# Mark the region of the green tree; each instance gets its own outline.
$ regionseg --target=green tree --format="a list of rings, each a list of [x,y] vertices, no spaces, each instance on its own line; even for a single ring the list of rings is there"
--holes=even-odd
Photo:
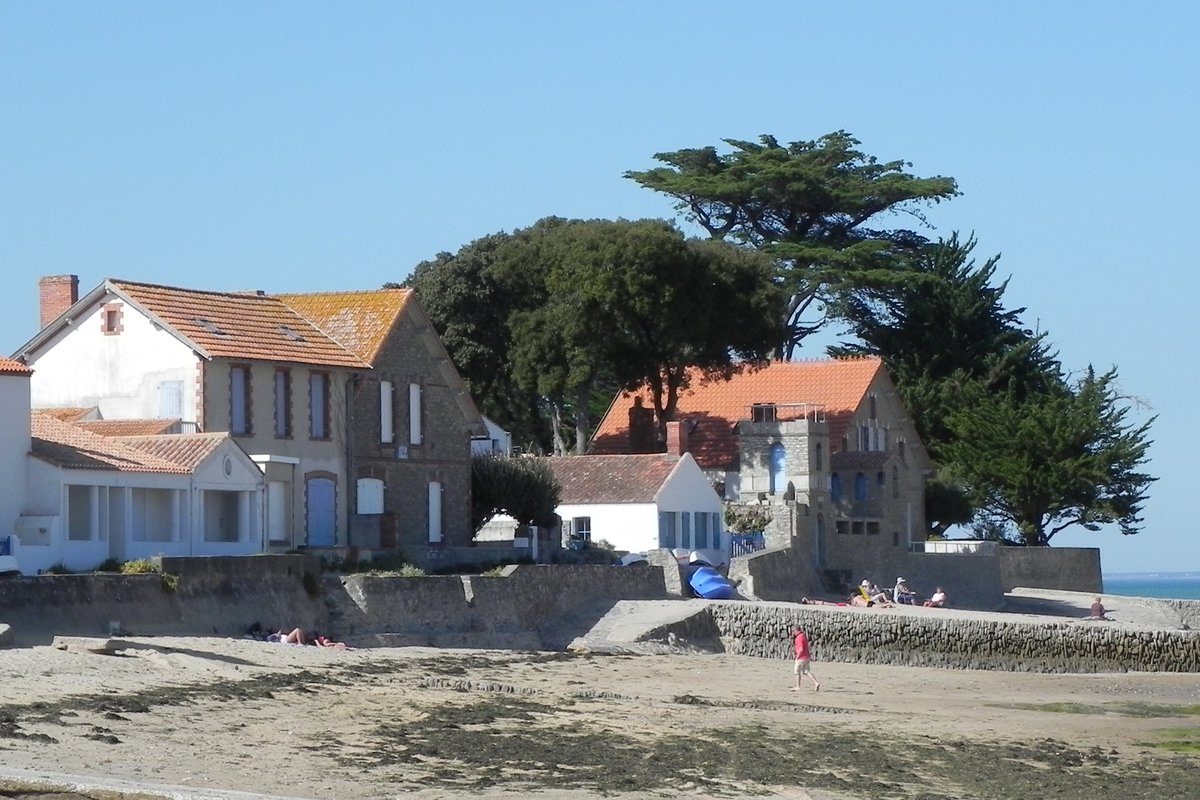
[[[941,446],[951,437],[944,420],[963,396],[963,386],[978,381],[986,392],[1016,390],[1019,396],[1056,387],[1061,381],[1059,364],[1048,349],[1045,333],[1035,333],[1020,324],[1024,308],[1007,310],[1002,303],[1008,280],[994,285],[999,255],[978,266],[971,255],[977,243],[972,237],[962,241],[956,234],[922,248],[903,266],[904,279],[861,285],[841,298],[838,314],[857,340],[830,348],[831,354],[841,357],[876,355],[882,358],[906,405],[912,411],[917,430],[935,462],[941,460]]]
[[[508,321],[514,304],[520,301],[520,288],[498,279],[496,273],[499,254],[512,239],[512,235],[499,233],[473,241],[453,254],[444,252],[416,266],[404,285],[414,290],[437,330],[456,367],[483,413],[510,432],[520,447],[536,452],[544,452],[550,444],[542,416],[539,396],[515,383],[509,355],[513,345]]]
[[[510,235],[497,235],[420,266],[411,280],[434,321],[446,333],[445,343],[488,414],[502,424],[529,409],[537,409],[542,441],[550,442],[555,453],[584,452],[597,416],[618,389],[651,385],[662,435],[693,367],[705,375],[727,375],[748,363],[764,360],[779,345],[777,319],[786,298],[773,281],[770,258],[720,242],[688,239],[669,222],[657,220],[564,220],[551,217]]]
[[[1116,370],[1097,376],[1091,367],[1074,385],[1062,384],[1057,391],[1038,391],[1021,396],[1013,389],[1000,393],[987,392],[979,383],[971,384],[947,423],[955,437],[944,445],[944,453],[982,515],[980,524],[1010,527],[1024,545],[1047,546],[1056,533],[1075,524],[1094,531],[1106,524],[1116,524],[1123,535],[1140,531],[1142,505],[1155,478],[1141,471],[1147,460],[1148,434],[1154,418],[1136,426],[1128,420],[1129,408],[1115,390]]]
[[[595,220],[566,223],[547,233],[538,252],[544,272],[544,299],[535,307],[513,316],[515,348],[513,356],[519,375],[534,376],[552,406],[572,409],[575,415],[575,453],[582,453],[592,429],[588,400],[600,376],[613,380],[617,387],[631,389],[649,385],[660,428],[660,438],[665,438],[665,421],[673,417],[680,392],[694,369],[707,376],[727,376],[747,364],[767,359],[779,343],[776,319],[786,299],[772,281],[772,264],[760,254],[709,240],[690,240],[669,223],[656,220]]]
[[[472,462],[472,508],[471,513],[473,530],[477,531],[498,513],[506,513],[520,524],[550,527],[554,524],[556,509],[559,503],[561,487],[544,458],[506,456],[490,453],[474,455]]]
[[[883,162],[857,149],[861,142],[842,130],[811,140],[782,145],[772,136],[762,135],[758,142],[723,140],[733,151],[721,154],[713,146],[655,154],[663,166],[643,171],[627,171],[624,176],[676,199],[676,208],[689,220],[705,229],[712,237],[767,251],[776,259],[778,279],[790,297],[781,320],[787,336],[780,353],[790,357],[802,339],[827,324],[826,313],[841,293],[862,283],[888,280],[898,260],[927,241],[911,229],[874,227],[892,213],[905,213],[921,225],[928,225],[920,210],[921,203],[935,203],[959,194],[954,180],[946,177],[921,178],[907,172],[911,164],[902,160]]]

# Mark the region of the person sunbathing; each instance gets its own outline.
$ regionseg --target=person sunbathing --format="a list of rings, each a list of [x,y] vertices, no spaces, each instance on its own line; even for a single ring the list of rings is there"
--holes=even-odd
[[[267,641],[289,644],[304,645],[308,643],[304,632],[301,628],[297,627],[288,632],[280,630],[267,636]]]
[[[943,607],[947,599],[946,594],[942,587],[937,587],[935,591],[931,597],[923,603],[923,607]]]

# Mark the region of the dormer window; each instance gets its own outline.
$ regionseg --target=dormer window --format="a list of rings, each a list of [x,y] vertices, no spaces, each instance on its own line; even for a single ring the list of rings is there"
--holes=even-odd
[[[285,326],[280,326],[280,331],[284,337],[292,341],[299,342],[305,341],[302,335],[289,327],[284,325]]]

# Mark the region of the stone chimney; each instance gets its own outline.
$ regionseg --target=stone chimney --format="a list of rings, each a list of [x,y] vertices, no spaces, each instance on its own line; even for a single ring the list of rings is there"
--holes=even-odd
[[[678,420],[666,422],[666,437],[667,453],[671,455],[681,456],[688,451],[688,425],[687,421]]]
[[[76,275],[43,276],[39,281],[40,307],[40,323],[41,329],[45,327],[78,301],[79,297],[78,291],[79,279]]]

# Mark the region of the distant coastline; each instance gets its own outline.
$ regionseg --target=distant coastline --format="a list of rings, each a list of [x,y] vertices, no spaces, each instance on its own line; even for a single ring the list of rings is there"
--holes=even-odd
[[[1179,572],[1145,572],[1104,574],[1103,579],[1105,593],[1113,595],[1135,597],[1146,597],[1166,599],[1200,600],[1200,571],[1181,571]]]

